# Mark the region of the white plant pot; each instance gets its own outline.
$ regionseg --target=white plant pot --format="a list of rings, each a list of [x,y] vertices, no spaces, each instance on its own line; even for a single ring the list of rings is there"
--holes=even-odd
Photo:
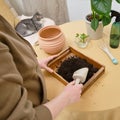
[[[102,22],[99,22],[99,25],[96,31],[94,31],[91,27],[91,23],[90,22],[86,20],[86,21],[87,34],[88,34],[90,38],[91,39],[96,40],[102,38],[103,34],[103,27]]]

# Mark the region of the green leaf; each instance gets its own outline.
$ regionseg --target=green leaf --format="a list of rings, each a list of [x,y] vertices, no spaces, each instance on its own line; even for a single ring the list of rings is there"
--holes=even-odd
[[[91,0],[91,4],[92,8],[93,9],[99,14],[106,15],[104,14],[109,14],[111,10],[111,8],[112,0]],[[120,1],[120,0],[117,0],[119,1]]]
[[[83,41],[89,36],[84,33],[82,33],[81,35],[80,33],[80,37]]]
[[[77,32],[75,37],[79,37],[79,32],[78,34]]]
[[[120,3],[120,0],[115,0],[119,3]]]
[[[92,27],[95,32],[96,30],[97,29],[99,24],[99,20],[95,18],[91,20],[91,27]]]
[[[111,19],[110,15],[106,15],[108,16],[103,16],[102,20],[103,26],[104,26],[108,25],[111,21]]]

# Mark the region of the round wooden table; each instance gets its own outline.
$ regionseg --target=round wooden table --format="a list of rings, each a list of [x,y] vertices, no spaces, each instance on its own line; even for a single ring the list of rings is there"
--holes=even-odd
[[[120,47],[116,49],[113,49],[109,47],[109,36],[111,28],[111,25],[104,27],[103,37],[101,39],[97,40],[90,40],[90,41],[87,47],[83,49],[78,47],[75,42],[75,34],[78,33],[86,33],[86,25],[84,21],[73,21],[75,22],[71,22],[60,25],[61,30],[62,30],[65,35],[66,39],[66,44],[65,48],[69,46],[71,46],[76,49],[82,53],[104,65],[105,67],[105,73],[88,89],[85,92],[81,97],[79,101],[79,102],[72,104],[66,107],[56,119],[57,120],[119,120],[120,118],[119,111],[120,113],[120,107],[119,109],[120,104]],[[49,73],[45,71],[43,71],[44,76],[45,76],[48,94],[48,98],[51,99],[58,95],[64,88],[64,85]],[[105,41],[108,45],[109,49],[113,55],[119,62],[117,65],[114,65],[109,58],[98,46],[98,42],[104,39]],[[49,56],[49,55],[45,53],[42,49],[39,48],[39,46],[34,46],[34,48],[37,54],[38,54],[38,58],[43,58]]]

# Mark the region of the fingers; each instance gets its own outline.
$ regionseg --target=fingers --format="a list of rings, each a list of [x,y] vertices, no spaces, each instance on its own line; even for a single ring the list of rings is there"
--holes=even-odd
[[[73,81],[69,83],[68,86],[68,87],[73,86],[78,89],[79,89],[80,95],[82,93],[83,85],[84,84],[75,84],[75,81]]]
[[[69,85],[75,85],[75,81],[73,81],[68,84]]]
[[[57,57],[59,55],[51,55],[53,56],[48,57],[47,61],[49,62],[51,60]]]
[[[67,85],[78,85],[82,88],[83,88],[83,84],[75,84],[75,80],[74,80]]]
[[[83,84],[79,84],[80,88],[82,89],[83,88]]]
[[[52,73],[54,71],[52,69],[46,66],[44,67],[48,72]]]

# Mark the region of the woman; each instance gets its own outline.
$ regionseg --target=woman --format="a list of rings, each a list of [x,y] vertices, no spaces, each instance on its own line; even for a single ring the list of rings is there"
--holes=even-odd
[[[77,85],[74,85],[74,81],[68,84],[60,95],[48,102],[47,101],[46,94],[46,90],[43,76],[42,76],[40,68],[44,68],[50,72],[52,72],[50,68],[47,67],[47,63],[56,56],[49,57],[44,60],[40,61],[37,61],[35,52],[34,51],[29,43],[16,33],[16,32],[5,19],[1,16],[0,17],[0,66],[1,64],[0,71],[0,120],[51,120],[55,118],[60,112],[64,107],[74,102],[78,101],[82,90],[82,86],[81,84]]]

